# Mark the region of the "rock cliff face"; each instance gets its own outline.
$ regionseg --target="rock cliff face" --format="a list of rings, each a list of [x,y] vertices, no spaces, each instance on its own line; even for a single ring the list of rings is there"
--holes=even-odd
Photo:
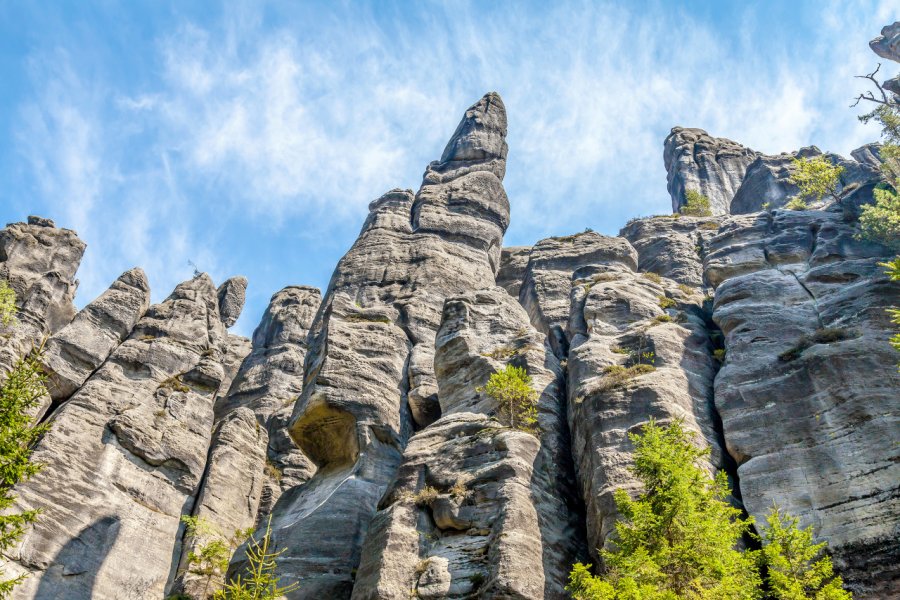
[[[281,584],[300,583],[289,599],[564,598],[567,573],[575,561],[597,561],[617,521],[614,490],[636,491],[629,434],[651,419],[681,419],[711,451],[707,468],[729,474],[736,502],[760,521],[774,501],[828,542],[837,568],[860,599],[900,595],[898,430],[900,386],[885,308],[900,303],[900,285],[887,279],[878,263],[892,256],[887,248],[857,240],[856,206],[870,200],[880,162],[877,144],[862,147],[849,159],[827,156],[846,167],[842,202],[821,210],[785,211],[792,155],[767,156],[696,129],[675,128],[664,144],[674,209],[681,207],[686,188],[709,195],[717,215],[705,218],[662,216],[633,220],[615,238],[590,231],[502,249],[511,209],[502,184],[507,153],[505,107],[497,94],[487,94],[467,111],[438,161],[428,165],[419,192],[395,189],[373,201],[357,240],[339,262],[324,296],[315,288],[294,285],[275,293],[251,341],[226,331],[240,316],[248,281],[236,276],[216,287],[205,273],[179,285],[165,301],[152,306],[144,272],[133,268],[77,314],[72,305],[75,272],[85,247],[74,233],[34,217],[0,231],[0,274],[17,292],[20,324],[4,333],[0,362],[4,370],[42,341],[51,386],[37,419],[49,420],[52,428],[34,449],[44,471],[15,488],[20,508],[42,508],[43,514],[2,566],[5,573],[27,575],[15,599],[117,599],[202,598],[224,580],[190,571],[190,555],[212,539],[271,521]],[[501,407],[482,390],[491,374],[510,365],[526,369],[537,395],[537,423],[530,432],[510,427]],[[232,576],[247,566],[244,545],[230,559]],[[207,527],[188,533],[181,517],[201,518]]]
[[[673,212],[678,212],[686,202],[686,192],[693,189],[709,198],[713,215],[746,214],[783,206],[799,189],[789,180],[794,173],[793,159],[824,155],[817,147],[803,148],[795,152],[776,155],[765,155],[724,138],[712,137],[703,130],[674,127],[665,141],[664,161],[668,176],[668,189],[672,199]],[[877,157],[873,156],[869,144],[852,152],[856,160],[847,159],[831,153],[824,154],[831,163],[844,167],[840,179],[839,191],[854,189],[858,187],[865,188],[871,201],[871,188],[880,181]]]

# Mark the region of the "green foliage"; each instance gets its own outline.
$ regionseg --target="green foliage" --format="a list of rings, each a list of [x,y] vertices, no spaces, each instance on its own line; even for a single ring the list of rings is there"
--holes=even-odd
[[[885,104],[881,104],[874,110],[858,118],[864,123],[874,121],[882,126],[882,145],[878,153],[882,163],[882,171],[888,183],[896,190],[900,189],[900,105],[895,102],[889,102]]]
[[[735,546],[752,525],[752,519],[741,517],[740,510],[730,505],[726,500],[730,493],[725,473],[719,472],[714,479],[700,463],[710,450],[697,448],[679,420],[664,428],[651,421],[639,435],[628,435],[635,446],[633,473],[643,484],[644,490],[634,501],[623,489],[616,492],[615,501],[622,518],[616,525],[616,539],[612,550],[600,550],[606,569],[605,577],[596,577],[590,574],[588,565],[575,564],[567,588],[576,600],[678,600],[683,599],[752,600],[760,597],[756,552],[735,550]]]
[[[880,243],[900,252],[900,194],[889,187],[880,184],[874,191],[875,205],[862,205],[859,219],[861,231],[860,236],[865,239]]]
[[[654,272],[648,271],[641,274],[646,278],[657,284],[660,284],[662,280],[661,276]]]
[[[225,576],[230,559],[235,549],[252,534],[253,528],[235,531],[232,537],[228,539],[207,519],[197,516],[183,515],[180,520],[185,524],[187,536],[197,540],[196,547],[187,554],[187,568],[188,572],[205,578],[204,598],[208,597],[209,589],[214,579]]]
[[[597,387],[598,392],[607,391],[624,385],[629,381],[641,375],[655,371],[655,367],[651,364],[644,364],[640,362],[629,367],[618,365],[609,365],[602,370],[604,375]],[[655,360],[653,353],[645,353],[650,355],[649,358],[651,362]]]
[[[532,380],[524,368],[507,365],[503,370],[493,373],[485,386],[476,390],[485,393],[499,403],[501,421],[513,428],[522,430],[533,434],[537,424],[537,393],[532,386]]]
[[[17,311],[16,304],[16,299],[14,290],[9,286],[8,281],[4,279],[0,279],[0,326],[7,327],[14,326],[17,322],[15,316]]]
[[[785,209],[794,211],[798,211],[807,210],[809,207],[806,201],[798,197],[794,197],[789,200],[784,206]]]
[[[0,552],[4,552],[13,547],[24,533],[27,526],[34,523],[40,511],[31,510],[18,513],[10,512],[16,498],[11,489],[17,482],[27,480],[41,470],[42,464],[30,462],[34,443],[49,429],[49,424],[33,425],[32,412],[46,392],[46,376],[40,363],[40,351],[36,351],[17,361],[0,386]],[[0,598],[7,598],[23,577],[0,581]]]
[[[831,558],[821,554],[827,543],[813,544],[812,528],[798,529],[798,518],[782,514],[776,506],[767,518],[767,526],[762,535],[764,544],[760,558],[761,564],[765,569],[768,592],[767,598],[774,600],[852,600],[852,595],[843,589],[843,582],[840,576],[834,576]]]
[[[694,190],[685,190],[685,203],[680,209],[681,214],[687,216],[696,216],[701,217],[712,216],[711,207],[709,198]]]
[[[817,202],[827,195],[836,200],[840,199],[837,190],[840,183],[839,179],[844,167],[833,165],[825,156],[818,156],[811,158],[793,159],[795,170],[789,181],[799,187],[798,199],[811,199]],[[789,204],[785,206],[791,210],[803,210],[795,208],[790,208]]]
[[[269,516],[264,536],[259,540],[250,539],[246,552],[248,564],[244,575],[230,581],[223,590],[216,592],[214,600],[277,600],[286,594],[295,591],[299,588],[299,584],[295,583],[280,587],[277,572],[277,559],[285,550],[274,551],[271,540],[271,516]]]
[[[878,263],[882,266],[886,268],[886,273],[892,281],[900,281],[900,257],[897,257],[893,260],[885,263]],[[900,326],[900,308],[895,307],[888,309],[888,313],[891,315],[893,324]],[[900,331],[890,339],[891,345],[898,351],[900,351]],[[900,370],[900,364],[897,369]]]
[[[667,297],[664,295],[660,295],[658,298],[659,307],[663,309],[674,308],[677,304],[675,300]]]

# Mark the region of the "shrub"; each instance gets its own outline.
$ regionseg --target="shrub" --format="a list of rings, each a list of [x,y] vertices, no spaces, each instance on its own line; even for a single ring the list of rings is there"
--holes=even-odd
[[[660,284],[662,280],[661,276],[659,274],[649,271],[643,273],[643,276],[648,279],[657,284]]]
[[[428,506],[438,498],[440,494],[436,488],[432,486],[425,486],[415,494],[412,497],[413,503],[422,508]]]
[[[725,474],[720,471],[713,479],[701,463],[710,450],[695,447],[691,434],[685,431],[679,420],[663,428],[651,420],[639,434],[628,434],[635,447],[632,473],[643,485],[643,492],[634,500],[622,489],[616,490],[615,501],[621,516],[616,525],[616,538],[612,550],[599,550],[608,572],[602,578],[590,574],[590,565],[576,564],[570,574],[567,589],[576,600],[674,600],[680,598],[728,598],[755,599],[760,597],[756,552],[740,552],[734,548],[744,535],[750,532],[752,518],[742,518],[741,511],[727,503],[730,491]]]
[[[490,397],[498,402],[501,421],[513,428],[528,432],[533,433],[537,423],[537,409],[536,405],[537,393],[533,388],[531,379],[524,368],[507,365],[503,370],[493,373],[488,382],[483,388],[478,388],[477,391],[484,392]]]
[[[680,209],[681,215],[704,217],[712,215],[710,202],[709,198],[694,190],[685,190],[685,203]]]
[[[724,348],[714,349],[713,354],[714,358],[720,363],[724,363],[726,356],[726,351]]]
[[[794,197],[789,200],[784,206],[785,209],[793,211],[800,211],[807,210],[809,207],[806,201],[798,197]]]
[[[673,320],[671,316],[667,315],[660,315],[656,317],[655,316],[653,323],[650,325],[653,325],[671,322]]]
[[[239,575],[228,583],[223,590],[216,592],[214,600],[278,600],[283,596],[298,589],[300,584],[294,583],[287,586],[280,587],[277,572],[277,559],[285,550],[274,551],[271,542],[271,516],[270,514],[264,535],[260,541],[249,539],[246,555],[248,563],[244,576]]]
[[[15,291],[9,285],[6,279],[0,279],[0,324],[4,327],[10,327],[15,325],[17,321],[15,316],[17,312]]]
[[[880,243],[900,252],[900,194],[886,186],[880,186],[874,190],[875,205],[862,205],[859,221],[861,230],[859,234],[861,238]]]
[[[183,515],[180,520],[186,525],[186,537],[196,539],[197,543],[187,556],[187,572],[206,578],[203,597],[208,597],[209,589],[215,578],[224,577],[227,570],[230,559],[235,549],[252,534],[252,529],[235,531],[232,537],[228,539],[208,520],[203,517],[197,516]]]
[[[720,225],[715,222],[705,222],[699,225],[699,229],[704,230],[717,231],[720,229]]]
[[[0,386],[0,467],[0,548],[0,552],[5,552],[16,545],[28,526],[37,520],[39,510],[29,510],[21,512],[10,512],[17,498],[11,491],[16,482],[26,481],[39,472],[43,465],[31,461],[33,445],[49,428],[48,424],[33,425],[32,410],[39,405],[41,397],[46,394],[46,377],[40,361],[40,350],[17,361]],[[0,598],[8,598],[14,587],[23,580],[24,575],[17,578],[0,581]]]
[[[611,365],[604,368],[603,371],[604,376],[597,387],[597,391],[602,392],[614,389],[641,375],[655,371],[655,367],[650,364],[642,364],[640,363],[627,367],[620,365]]]
[[[799,529],[797,518],[782,514],[776,506],[770,513],[762,536],[764,544],[761,552],[760,561],[764,571],[770,598],[777,600],[798,600],[803,599],[828,600],[852,600],[852,595],[843,589],[842,577],[833,575],[833,567],[830,557],[821,555],[827,543],[814,544],[811,528]]]
[[[879,265],[886,268],[886,272],[892,281],[900,281],[900,256],[891,261]],[[895,307],[887,309],[892,318],[892,322],[896,325],[900,325],[900,308]],[[900,351],[900,333],[896,333],[890,340],[891,345],[898,351]],[[897,369],[900,370],[900,364]]]
[[[658,297],[658,303],[661,309],[666,309],[675,307],[677,303],[676,303],[674,299],[669,298],[663,294]]]
[[[793,159],[794,172],[788,180],[799,187],[797,200],[810,199],[817,202],[827,195],[836,200],[840,199],[837,190],[840,183],[840,176],[843,171],[843,167],[833,165],[824,155],[811,158]],[[790,202],[785,206],[791,210],[803,210],[806,208],[790,208]]]

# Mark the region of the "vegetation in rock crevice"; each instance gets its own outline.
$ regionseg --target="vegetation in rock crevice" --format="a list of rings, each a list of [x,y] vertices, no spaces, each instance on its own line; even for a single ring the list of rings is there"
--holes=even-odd
[[[535,434],[537,427],[537,393],[533,388],[532,380],[524,368],[511,365],[507,365],[504,369],[496,372],[491,375],[486,385],[476,389],[479,393],[483,392],[496,401],[499,405],[498,412],[501,422],[513,428]]]

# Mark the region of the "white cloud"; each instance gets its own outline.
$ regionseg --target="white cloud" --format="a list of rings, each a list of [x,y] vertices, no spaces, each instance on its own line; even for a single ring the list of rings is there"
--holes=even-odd
[[[709,23],[663,3],[642,10],[630,5],[569,2],[535,10],[511,3],[499,9],[479,3],[413,5],[397,18],[360,5],[331,5],[320,9],[273,4],[264,11],[251,3],[231,5],[205,22],[180,21],[159,37],[154,48],[159,77],[128,87],[109,77],[91,80],[63,50],[46,51],[34,59],[33,79],[42,86],[23,108],[18,143],[42,192],[91,245],[82,275],[86,300],[100,292],[122,270],[138,263],[149,272],[158,298],[189,273],[187,257],[222,279],[236,263],[254,281],[255,262],[233,259],[237,247],[252,255],[253,240],[238,240],[232,232],[248,222],[277,234],[288,223],[305,245],[319,244],[337,231],[355,231],[369,201],[392,187],[416,187],[426,162],[437,157],[465,107],[490,89],[501,92],[510,114],[510,157],[506,185],[514,208],[510,239],[518,244],[588,226],[614,233],[628,217],[669,210],[662,159],[662,140],[673,125],[695,126],[773,154],[810,144],[844,153],[878,135],[857,123],[849,105],[859,83],[851,78],[878,62],[865,45],[890,18],[890,2],[816,6],[807,31],[770,36],[772,25],[751,6],[732,19]],[[251,322],[263,311],[255,305]]]

